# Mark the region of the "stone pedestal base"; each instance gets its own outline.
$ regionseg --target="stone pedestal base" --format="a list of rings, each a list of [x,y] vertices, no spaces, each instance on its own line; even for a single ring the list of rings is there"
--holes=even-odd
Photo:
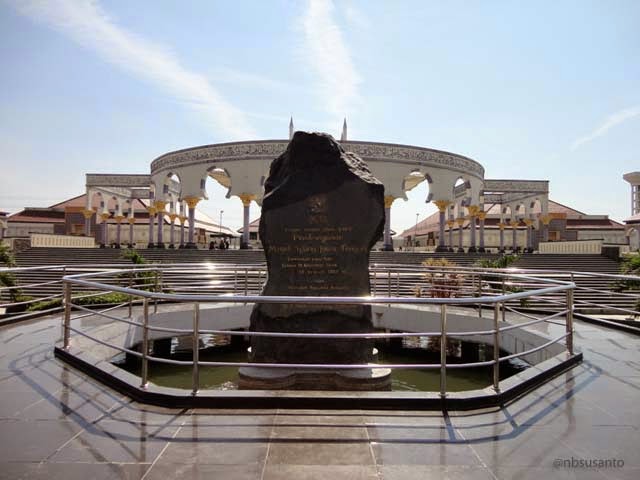
[[[346,370],[321,370],[247,367],[239,369],[239,389],[244,390],[326,390],[337,391],[341,390],[348,391],[391,391],[391,370],[386,368],[370,368]]]

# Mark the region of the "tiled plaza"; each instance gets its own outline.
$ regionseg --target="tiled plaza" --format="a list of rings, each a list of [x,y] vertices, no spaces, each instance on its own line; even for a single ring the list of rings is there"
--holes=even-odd
[[[170,410],[137,404],[53,358],[53,345],[60,337],[60,318],[52,317],[0,329],[0,479],[167,479],[172,478],[277,479],[428,479],[432,478],[473,479],[640,479],[640,360],[640,338],[576,321],[576,346],[584,351],[584,362],[541,388],[501,408],[464,412],[387,411],[227,410]],[[574,466],[581,460],[614,460],[625,465],[599,469]],[[564,460],[567,466],[553,465]]]

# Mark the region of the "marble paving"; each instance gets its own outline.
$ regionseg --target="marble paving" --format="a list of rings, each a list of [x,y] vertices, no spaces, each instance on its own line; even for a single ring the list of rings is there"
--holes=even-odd
[[[500,408],[467,412],[292,410],[173,410],[136,404],[53,358],[52,346],[60,337],[60,319],[52,317],[0,329],[0,478],[7,479],[218,479],[468,479],[640,479],[640,337],[577,322],[575,344],[584,351],[585,362],[539,389]],[[573,465],[581,461],[615,460],[619,466],[597,468]]]

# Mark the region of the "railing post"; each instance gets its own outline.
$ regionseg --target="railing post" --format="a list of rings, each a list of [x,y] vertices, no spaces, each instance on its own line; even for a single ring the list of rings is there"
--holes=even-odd
[[[493,349],[493,388],[497,394],[500,390],[499,384],[500,378],[499,370],[500,364],[499,365],[500,352],[500,342],[499,321],[501,306],[499,302],[496,302],[494,306],[493,327],[494,332],[493,335],[494,346]]]
[[[505,322],[506,322],[506,304],[503,304],[501,309],[502,311],[502,321]],[[505,287],[505,279],[506,278],[502,277],[502,295],[504,296],[506,292]]]
[[[63,336],[63,348],[68,351],[70,342],[70,331],[71,309],[71,286],[68,282],[63,284],[64,304],[64,313]]]
[[[142,351],[141,380],[141,388],[146,389],[148,385],[148,335],[149,313],[149,302],[148,298],[144,298],[143,303],[143,326]]]
[[[132,318],[132,315],[133,295],[129,294],[128,313],[128,318]],[[132,289],[133,283],[133,271],[130,271],[129,274],[129,286],[128,284],[129,289]]]
[[[193,363],[192,378],[192,394],[193,396],[197,395],[199,388],[199,326],[200,312],[199,303],[195,303],[194,306],[193,323],[192,346]]]
[[[479,274],[478,279],[478,297],[482,297],[482,276],[483,275]],[[478,304],[478,313],[480,318],[482,318],[482,304],[480,301]]]
[[[443,400],[446,396],[446,365],[447,341],[446,326],[447,322],[446,315],[446,305],[442,303],[440,314],[440,324],[441,329],[440,346],[441,351],[440,354],[440,359],[441,363],[440,370],[440,395]]]
[[[155,275],[154,276],[154,293],[158,293],[159,283],[159,272],[157,266],[154,271]],[[156,298],[154,298],[154,313],[157,313],[157,305],[158,301],[156,296]]]
[[[568,289],[566,296],[566,307],[567,311],[566,318],[566,331],[567,335],[566,340],[566,346],[568,351],[570,355],[574,355],[573,340],[573,313],[574,293],[573,289]]]

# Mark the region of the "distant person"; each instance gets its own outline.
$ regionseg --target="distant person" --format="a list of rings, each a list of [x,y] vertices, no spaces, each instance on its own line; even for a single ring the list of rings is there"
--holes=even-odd
[[[223,239],[221,239],[219,243],[218,247],[220,250],[224,250],[225,248],[225,244]]]
[[[215,242],[213,241],[211,241],[209,245],[209,249],[211,250],[215,249]]]
[[[230,245],[229,241],[227,240],[229,239],[225,239],[224,241],[225,247],[225,249],[229,249]]]

